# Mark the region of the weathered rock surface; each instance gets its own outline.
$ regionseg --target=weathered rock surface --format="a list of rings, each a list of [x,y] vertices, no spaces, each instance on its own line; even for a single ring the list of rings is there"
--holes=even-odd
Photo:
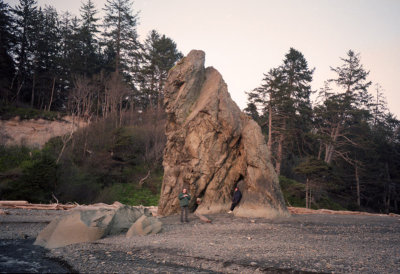
[[[0,120],[0,143],[8,146],[11,145],[23,145],[36,148],[42,148],[44,145],[50,138],[67,134],[80,128],[88,125],[88,123],[82,119],[74,118],[70,116],[65,116],[62,121],[50,121],[42,119],[20,120],[18,116],[10,120]]]
[[[272,217],[284,215],[288,215],[281,192],[277,176],[269,160],[269,154],[260,127],[250,118],[241,112],[239,108],[230,97],[226,84],[217,70],[211,67],[204,68],[205,56],[203,51],[193,50],[174,67],[169,73],[164,92],[166,111],[168,116],[166,127],[167,142],[164,154],[164,176],[158,212],[161,216],[176,213],[179,207],[178,194],[184,186],[189,188],[192,198],[190,208],[201,214],[222,212],[228,210],[231,203],[233,190],[239,181],[244,180],[239,185],[243,195],[242,201],[234,211],[235,216]],[[202,202],[196,209],[196,198],[201,198]]]
[[[35,245],[39,245],[48,248],[56,248],[65,246],[70,244],[95,241],[108,235],[113,235],[127,232],[130,227],[139,219],[143,216],[145,217],[150,216],[150,212],[144,209],[120,204],[116,206],[106,206],[98,208],[74,210],[71,214],[57,218],[51,221],[49,225],[44,228],[36,238]],[[161,230],[161,221],[160,228]]]
[[[161,231],[162,227],[162,222],[157,219],[153,217],[150,217],[143,215],[131,226],[126,234],[126,237],[129,238],[138,235],[144,236],[146,235],[159,233]]]

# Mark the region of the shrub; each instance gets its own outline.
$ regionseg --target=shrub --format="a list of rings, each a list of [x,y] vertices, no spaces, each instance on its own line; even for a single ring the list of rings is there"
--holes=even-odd
[[[287,178],[283,176],[279,176],[279,180],[281,188],[285,201],[288,206],[303,207],[305,207],[305,185],[294,180]]]
[[[30,159],[31,150],[26,147],[20,146],[16,146],[6,147],[2,145],[0,145],[0,172],[3,172],[17,167],[24,161]]]
[[[21,120],[32,119],[39,119],[39,118],[52,121],[61,119],[65,114],[57,112],[41,110],[30,108],[19,108],[12,106],[1,106],[0,104],[0,118],[3,120],[8,120],[15,117],[19,116]]]
[[[17,179],[8,183],[3,195],[8,199],[25,200],[36,203],[39,202],[47,203],[52,199],[51,195],[56,186],[56,175],[57,167],[54,158],[45,153],[37,152],[32,155],[32,158],[21,162],[20,167],[22,171],[22,175]]]
[[[158,204],[159,197],[159,193],[153,193],[149,188],[145,187],[139,187],[132,183],[127,184],[113,184],[112,186],[106,187],[101,191],[97,199],[98,202],[113,203],[114,201],[118,201],[124,204],[133,205],[140,205],[149,206]]]

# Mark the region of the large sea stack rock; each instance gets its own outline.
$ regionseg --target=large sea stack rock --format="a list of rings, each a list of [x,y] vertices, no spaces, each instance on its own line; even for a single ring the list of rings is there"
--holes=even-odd
[[[277,176],[271,164],[268,150],[260,128],[257,123],[243,113],[231,98],[221,74],[212,67],[204,68],[205,55],[203,51],[193,50],[170,70],[164,92],[167,117],[166,131],[167,141],[164,157],[164,177],[158,211],[159,215],[171,215],[179,210],[178,196],[183,187],[188,188],[192,197],[189,207],[201,214],[223,212],[229,210],[234,188],[237,184],[243,195],[241,202],[234,212],[237,216],[260,217],[272,217],[289,215],[284,202]],[[199,197],[202,201],[198,206],[195,202]]]

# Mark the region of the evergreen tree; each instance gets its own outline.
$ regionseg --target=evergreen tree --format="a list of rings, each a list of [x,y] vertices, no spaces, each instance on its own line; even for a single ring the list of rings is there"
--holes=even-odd
[[[11,52],[14,40],[12,29],[13,20],[11,14],[10,8],[7,4],[0,0],[0,98],[3,102],[7,103],[9,99],[10,93],[10,88],[11,84],[14,74],[14,64],[13,60],[11,56]]]
[[[373,126],[376,127],[379,123],[384,121],[388,112],[387,103],[385,96],[384,98],[383,90],[379,83],[375,84],[375,96],[373,99],[372,109],[371,110],[373,118]]]
[[[283,131],[278,142],[278,154],[277,163],[283,159],[285,155],[280,156],[280,146],[282,146],[282,154],[287,153],[287,161],[296,161],[295,157],[304,157],[306,152],[304,147],[306,138],[305,137],[311,129],[311,123],[312,111],[310,99],[311,91],[311,85],[314,69],[309,69],[307,61],[302,53],[292,48],[289,51],[285,56],[284,63],[282,67],[282,72],[284,80],[283,86],[284,94],[279,103],[283,107],[282,112],[285,113],[287,118],[282,118],[282,125]]]
[[[360,54],[356,54],[354,51],[350,50],[347,53],[347,58],[340,58],[343,62],[342,66],[334,68],[331,67],[331,70],[337,74],[336,78],[329,80],[335,83],[344,90],[346,96],[350,97],[352,104],[356,103],[358,106],[369,107],[371,97],[368,93],[368,88],[372,83],[371,81],[367,81],[367,77],[370,72],[365,70],[360,62]]]
[[[37,14],[37,4],[36,0],[20,0],[18,5],[12,10],[15,15],[15,20],[14,33],[16,41],[16,45],[14,48],[14,53],[17,69],[16,85],[14,90],[16,90],[15,101],[17,104],[22,96],[22,101],[30,99],[29,87],[31,86],[32,76],[32,69],[34,56],[33,47],[35,38],[36,39],[34,30]]]
[[[81,38],[79,19],[75,16],[68,13],[64,13],[61,19],[60,26],[60,30],[61,38],[60,47],[62,62],[62,68],[64,71],[64,84],[66,89],[72,88],[72,78],[74,74],[79,75],[84,74],[85,64],[83,58],[83,48]]]
[[[294,172],[302,175],[306,177],[305,191],[306,203],[306,208],[311,208],[311,203],[313,199],[313,192],[317,187],[321,187],[322,184],[327,184],[327,180],[332,176],[331,172],[331,168],[323,161],[312,157],[308,157],[298,165],[294,168]]]
[[[361,65],[359,55],[350,50],[347,53],[347,58],[340,58],[343,62],[342,66],[330,69],[337,74],[336,78],[329,80],[330,83],[335,83],[340,92],[327,92],[326,88],[321,94],[324,103],[315,108],[315,113],[319,118],[318,128],[321,144],[319,155],[322,155],[322,146],[324,146],[324,161],[329,164],[336,160],[336,166],[340,168],[346,178],[354,178],[353,180],[345,179],[342,186],[344,191],[356,198],[356,207],[361,207],[361,196],[362,180],[365,169],[365,163],[366,155],[371,152],[371,135],[370,126],[372,118],[371,113],[371,108],[372,104],[371,97],[368,93],[368,88],[372,83],[366,79],[369,73]],[[352,191],[355,182],[356,187],[354,192]]]
[[[103,35],[105,40],[104,44],[111,49],[110,51],[114,53],[114,71],[117,73],[121,73],[129,83],[134,77],[139,65],[139,52],[140,46],[136,29],[138,15],[133,13],[132,7],[133,3],[131,0],[107,0],[104,10],[106,14],[104,20],[104,31]]]
[[[329,81],[336,83],[338,87],[343,89],[343,91],[335,94],[325,94],[326,96],[324,104],[326,113],[326,118],[323,132],[329,137],[325,145],[325,162],[330,163],[335,155],[344,157],[344,154],[339,152],[337,149],[340,144],[340,137],[346,138],[344,132],[349,123],[355,116],[358,111],[362,111],[364,116],[368,116],[368,110],[371,104],[371,98],[367,90],[371,83],[372,82],[366,80],[369,72],[367,72],[360,63],[359,54],[355,54],[351,49],[347,53],[347,59],[341,58],[344,63],[341,67],[331,68],[337,75],[338,77]]]
[[[270,70],[268,74],[265,74],[262,85],[249,94],[249,105],[259,106],[262,112],[262,116],[268,121],[264,123],[268,128],[268,140],[267,145],[272,153],[276,172],[280,175],[282,162],[289,148],[292,153],[301,154],[301,143],[303,139],[302,135],[310,129],[309,123],[303,122],[311,119],[311,105],[310,101],[311,85],[313,70],[309,69],[307,62],[302,53],[292,48],[285,56],[283,63],[280,67]]]
[[[97,36],[99,32],[98,28],[99,28],[98,22],[99,18],[96,17],[97,11],[92,0],[86,0],[88,2],[82,3],[81,12],[81,20],[80,37],[82,44],[82,54],[84,58],[84,74],[89,76],[99,71],[99,58],[98,56],[99,52],[99,48]]]
[[[50,109],[55,99],[58,95],[60,87],[59,83],[60,71],[60,57],[61,59],[60,45],[61,39],[59,27],[59,19],[57,11],[52,6],[47,6],[44,10],[39,9],[34,29],[36,39],[34,41],[34,47],[33,78],[32,85],[31,106],[34,106],[36,87],[37,89],[37,107],[50,110]]]
[[[169,69],[173,67],[177,61],[184,56],[177,49],[176,43],[171,39],[163,35],[161,36],[157,31],[152,30],[149,34],[144,44],[143,61],[142,67],[139,74],[140,92],[140,103],[143,108],[149,105],[160,106],[163,104],[163,90]]]

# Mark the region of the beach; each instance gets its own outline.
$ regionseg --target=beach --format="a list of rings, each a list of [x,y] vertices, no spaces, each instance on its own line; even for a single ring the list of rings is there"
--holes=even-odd
[[[37,235],[54,217],[69,213],[65,211],[8,209],[8,214],[0,216],[1,247],[0,268],[8,272],[74,272],[85,273],[89,272],[118,273],[154,273],[158,272],[181,273],[251,273],[255,272],[272,273],[388,273],[400,272],[400,219],[396,216],[367,216],[324,214],[304,214],[270,220],[257,218],[240,218],[226,213],[207,216],[213,223],[204,223],[191,214],[189,223],[180,223],[178,215],[159,218],[163,223],[163,230],[159,234],[144,236],[136,236],[128,239],[123,235],[107,237],[91,243],[82,243],[49,250],[32,245]]]

